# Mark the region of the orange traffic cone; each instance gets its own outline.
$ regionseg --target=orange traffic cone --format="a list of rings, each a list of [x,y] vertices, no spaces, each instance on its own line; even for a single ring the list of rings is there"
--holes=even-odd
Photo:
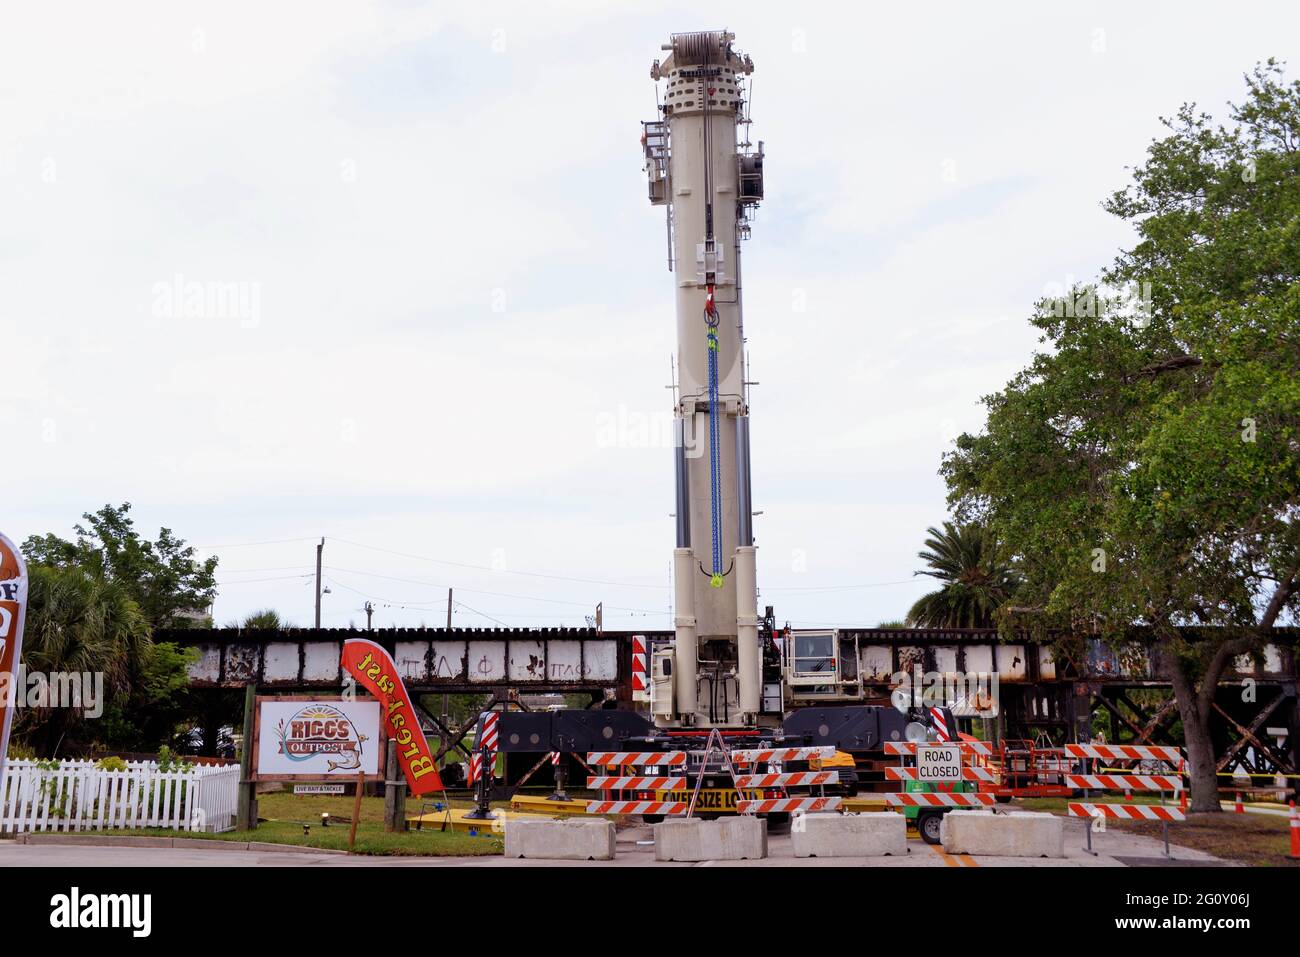
[[[1184,812],[1186,812],[1188,808],[1188,804],[1187,789],[1183,788],[1180,788],[1180,809]]]
[[[1290,851],[1289,858],[1295,860],[1300,860],[1300,814],[1296,807],[1295,800],[1290,800]]]
[[[1245,814],[1242,796],[1241,792],[1236,792],[1236,799],[1234,811],[1239,814]]]

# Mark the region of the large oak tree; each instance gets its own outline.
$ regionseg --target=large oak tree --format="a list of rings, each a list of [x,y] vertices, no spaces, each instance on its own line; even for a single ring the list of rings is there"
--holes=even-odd
[[[1042,331],[1042,348],[1003,390],[985,399],[989,417],[981,435],[963,435],[942,466],[959,519],[981,521],[1012,547],[1025,583],[1009,606],[1047,625],[1096,630],[1119,643],[1135,624],[1150,627],[1156,659],[1174,689],[1188,750],[1193,810],[1219,810],[1209,720],[1219,684],[1236,656],[1258,654],[1274,626],[1296,613],[1300,565],[1300,162],[1300,82],[1286,82],[1282,67],[1270,61],[1247,77],[1247,95],[1222,126],[1189,105],[1165,122],[1169,134],[1155,141],[1128,186],[1108,199],[1106,209],[1134,225],[1137,240],[1095,284],[1038,303],[1031,322]]]

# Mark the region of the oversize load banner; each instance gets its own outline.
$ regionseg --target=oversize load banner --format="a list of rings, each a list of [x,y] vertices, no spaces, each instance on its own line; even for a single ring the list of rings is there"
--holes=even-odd
[[[21,652],[28,583],[25,565],[19,551],[7,537],[0,533],[0,781],[2,781],[16,698],[17,674],[21,664]]]
[[[398,760],[413,795],[421,795],[444,789],[431,752],[412,708],[410,699],[391,656],[379,645],[363,638],[344,641],[341,666],[381,702],[387,734],[396,741]]]

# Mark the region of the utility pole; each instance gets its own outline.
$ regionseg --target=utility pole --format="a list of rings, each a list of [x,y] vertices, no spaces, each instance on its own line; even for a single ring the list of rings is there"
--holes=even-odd
[[[368,599],[365,604],[364,609],[367,615],[367,631],[373,630],[372,625],[372,616],[374,608],[373,604]]]
[[[448,590],[446,626],[449,633],[452,626],[453,596],[453,590],[450,586]],[[449,694],[445,693],[442,696],[442,722],[444,726],[449,726]],[[440,735],[441,743],[440,747],[446,747],[449,740],[444,736]]]
[[[316,549],[316,579],[315,602],[315,627],[318,631],[321,626],[321,607],[322,585],[322,556],[325,540],[323,536]]]

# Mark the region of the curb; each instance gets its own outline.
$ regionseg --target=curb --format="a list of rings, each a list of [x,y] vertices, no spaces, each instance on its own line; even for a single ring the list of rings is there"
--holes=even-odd
[[[181,849],[210,848],[214,847],[226,850],[245,851],[249,849],[249,842],[237,841],[209,840],[193,838],[174,838],[170,840],[170,847]],[[106,837],[105,841],[112,840]]]
[[[337,855],[348,855],[347,851],[339,849],[329,849],[308,847],[299,845],[278,844],[263,842],[250,842],[247,846],[250,851],[290,852]]]
[[[55,834],[38,832],[17,835],[13,842],[19,844],[45,844],[71,846],[143,847],[185,849],[208,848],[233,851],[281,852],[334,855],[348,855],[345,850],[263,842],[226,841],[215,839],[116,836],[99,836],[88,834]]]
[[[87,846],[159,847],[172,847],[172,838],[146,836],[134,837],[130,836],[116,837],[98,836],[90,834],[25,833],[17,837],[18,844],[45,844]]]

